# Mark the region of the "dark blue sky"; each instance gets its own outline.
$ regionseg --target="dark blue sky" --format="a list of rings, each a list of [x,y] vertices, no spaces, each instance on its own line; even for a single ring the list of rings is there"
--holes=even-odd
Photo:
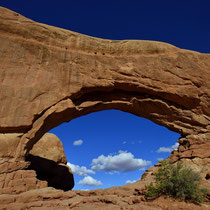
[[[36,21],[56,26],[96,37],[111,39],[132,39],[155,40],[170,43],[179,47],[206,53],[210,52],[210,0],[158,0],[85,0],[62,0],[58,1],[54,0],[17,0],[19,1],[10,0],[0,1],[0,5],[6,7],[22,14],[23,15]]]
[[[166,42],[174,45],[178,47],[197,51],[205,53],[210,53],[210,0],[178,0],[174,1],[170,0],[113,0],[45,0],[1,0],[0,6],[6,7],[36,21],[67,29],[95,37],[118,40],[127,39],[153,40]],[[92,189],[100,187],[105,188],[115,185],[121,185],[139,179],[144,169],[149,167],[162,158],[166,158],[177,145],[176,142],[180,135],[170,131],[163,127],[157,125],[148,120],[115,110],[93,113],[73,120],[69,123],[64,123],[50,131],[59,137],[63,143],[67,158],[74,172],[76,184],[74,189]]]

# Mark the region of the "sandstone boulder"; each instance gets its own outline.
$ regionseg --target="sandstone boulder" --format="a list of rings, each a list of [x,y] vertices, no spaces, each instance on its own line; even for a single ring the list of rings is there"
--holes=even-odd
[[[30,162],[30,167],[29,165],[28,169],[36,171],[38,180],[42,180],[47,181],[48,185],[58,189],[66,190],[70,190],[72,189],[74,185],[74,181],[73,174],[70,168],[67,164],[67,160],[64,151],[62,143],[59,138],[55,135],[51,133],[46,133],[33,147],[26,159],[26,160]]]
[[[35,156],[53,161],[58,164],[60,163],[67,164],[67,159],[65,154],[64,151],[63,145],[59,138],[54,134],[50,133],[46,133],[33,147],[32,150],[29,151],[29,154]]]

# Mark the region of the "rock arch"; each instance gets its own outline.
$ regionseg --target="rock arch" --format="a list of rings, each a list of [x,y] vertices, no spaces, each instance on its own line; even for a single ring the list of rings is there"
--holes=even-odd
[[[28,165],[25,161],[26,155],[37,141],[50,129],[62,123],[91,112],[107,109],[119,109],[151,120],[156,123],[164,126],[171,130],[179,133],[184,137],[191,135],[200,135],[209,133],[210,127],[210,55],[187,50],[180,49],[169,44],[151,41],[141,41],[131,40],[117,41],[100,39],[87,36],[32,21],[16,13],[1,7],[0,12],[0,67],[0,137],[2,147],[7,148],[1,151],[0,170],[8,174],[12,171],[25,169]],[[210,141],[208,136],[205,141]]]

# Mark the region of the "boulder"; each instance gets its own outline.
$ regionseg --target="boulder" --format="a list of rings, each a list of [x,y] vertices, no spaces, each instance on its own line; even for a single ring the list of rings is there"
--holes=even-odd
[[[32,150],[29,151],[29,154],[35,156],[53,161],[58,164],[63,163],[63,164],[67,164],[67,159],[65,154],[64,151],[63,145],[59,138],[54,134],[50,133],[46,133],[35,145],[34,143]]]
[[[48,185],[57,189],[67,190],[71,190],[72,189],[74,185],[74,181],[73,174],[70,168],[67,164],[67,160],[64,151],[62,143],[58,137],[54,134],[50,133],[46,133],[38,142],[34,144],[33,148],[29,151],[29,155],[27,156],[26,160],[30,162],[30,167],[29,165],[28,169],[36,171],[37,177],[40,181],[41,180],[47,181]]]

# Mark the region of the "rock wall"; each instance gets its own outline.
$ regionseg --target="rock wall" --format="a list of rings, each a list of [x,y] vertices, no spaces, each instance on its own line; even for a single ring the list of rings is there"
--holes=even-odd
[[[210,133],[205,133],[207,134],[191,135],[186,136],[188,137],[180,138],[179,141],[179,147],[173,151],[172,152],[170,156],[167,158],[169,159],[174,163],[181,161],[184,165],[184,167],[188,167],[192,169],[192,170],[200,175],[201,179],[200,186],[207,189],[209,197],[210,197],[210,154],[209,150],[210,146]],[[152,181],[153,175],[157,172],[158,168],[161,164],[159,163],[152,167],[145,172],[142,176],[140,182],[143,181],[149,182]]]
[[[193,162],[198,165],[206,164],[204,182],[209,176],[209,153],[207,146],[209,147],[210,115],[210,55],[178,48],[169,44],[159,42],[128,40],[121,41],[107,40],[90,37],[66,30],[35,22],[7,9],[0,7],[0,148],[0,193],[15,194],[33,189],[37,189],[48,186],[47,181],[39,180],[34,170],[26,170],[33,161],[38,161],[30,156],[33,146],[40,141],[44,134],[52,128],[62,123],[92,112],[108,109],[117,109],[149,119],[156,123],[181,134],[185,139],[179,148],[178,153],[173,154],[174,161],[181,159]],[[203,139],[195,136],[206,135]],[[188,140],[194,135],[193,140]],[[21,187],[16,187],[21,183]]]

